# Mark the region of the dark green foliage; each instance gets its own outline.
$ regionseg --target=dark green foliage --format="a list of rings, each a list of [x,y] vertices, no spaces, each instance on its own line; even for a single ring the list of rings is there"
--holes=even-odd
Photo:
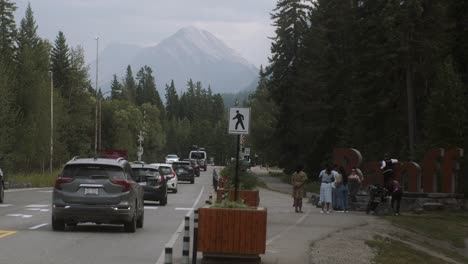
[[[239,190],[252,190],[256,188],[258,181],[256,176],[247,170],[248,168],[247,164],[240,162],[239,167],[239,171],[238,175],[239,181]],[[226,189],[234,189],[235,170],[236,168],[234,160],[228,164],[220,173],[222,176],[227,178],[227,184]]]

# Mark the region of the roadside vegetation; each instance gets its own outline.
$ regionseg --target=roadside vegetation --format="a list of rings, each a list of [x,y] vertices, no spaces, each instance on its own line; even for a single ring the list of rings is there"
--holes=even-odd
[[[254,174],[247,170],[248,169],[248,165],[244,163],[239,163],[239,189],[246,190],[252,190],[258,187],[259,182],[257,178]],[[235,168],[235,164],[236,163],[232,162],[226,166],[221,170],[220,175],[227,178],[227,182],[226,189],[233,189],[234,187]]]
[[[449,258],[460,263],[468,263],[468,258],[465,254],[465,246],[464,241],[468,236],[468,212],[435,212],[422,215],[402,215],[398,217],[385,217],[384,219],[388,221],[393,225],[407,232],[398,232],[390,234],[394,239],[376,236],[374,240],[365,242],[372,248],[376,250],[376,255],[373,262],[386,264],[395,263],[446,263],[446,262],[427,253],[430,252]],[[427,250],[427,252],[419,250],[405,244],[402,241],[418,246]]]
[[[25,173],[7,174],[4,181],[8,182],[8,188],[35,187],[50,187],[54,186],[55,181],[60,171],[56,170],[51,175],[49,172],[39,173]]]

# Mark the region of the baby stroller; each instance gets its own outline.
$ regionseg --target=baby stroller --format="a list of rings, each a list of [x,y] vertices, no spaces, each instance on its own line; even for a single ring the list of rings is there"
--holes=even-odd
[[[368,186],[368,190],[369,200],[366,209],[366,214],[368,214],[372,211],[375,214],[377,214],[377,208],[380,203],[385,201],[385,196],[387,192],[386,188],[376,184],[371,184]]]

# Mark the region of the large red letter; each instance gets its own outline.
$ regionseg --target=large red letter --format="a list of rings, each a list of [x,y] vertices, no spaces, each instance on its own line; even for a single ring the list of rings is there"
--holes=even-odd
[[[464,153],[463,154],[463,149],[459,148],[452,148],[445,152],[443,161],[442,166],[442,192],[447,193],[455,193],[457,186],[457,173],[459,169],[458,159],[462,158]]]
[[[421,187],[421,168],[417,163],[413,162],[403,162],[405,163],[400,163],[396,165],[395,172],[395,180],[399,181],[402,185],[405,191],[414,192],[419,192]]]
[[[422,192],[430,193],[431,192],[437,192],[437,183],[438,185],[437,176],[440,161],[444,155],[444,150],[441,148],[434,148],[426,152],[424,157],[423,164],[423,188]]]
[[[335,148],[333,154],[334,165],[335,164],[339,166],[339,167],[343,167],[347,173],[350,173],[352,168],[354,167],[358,168],[361,164],[362,160],[362,156],[360,152],[358,150],[350,148]]]

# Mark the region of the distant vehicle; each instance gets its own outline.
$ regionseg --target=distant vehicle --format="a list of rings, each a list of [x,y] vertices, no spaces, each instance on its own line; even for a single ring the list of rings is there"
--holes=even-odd
[[[184,161],[189,161],[191,164],[194,170],[196,178],[197,177],[201,176],[200,175],[200,166],[197,161],[198,160],[190,159],[184,159]]]
[[[158,167],[149,164],[133,163],[132,162],[131,166],[135,180],[139,185],[143,187],[144,193],[144,200],[157,201],[159,202],[161,206],[166,206],[168,198],[167,193],[167,183],[164,175],[160,174]]]
[[[193,160],[197,160],[198,164],[199,164],[200,168],[203,168],[205,172],[207,169],[207,160],[206,162],[207,156],[206,151],[202,148],[198,149],[200,150],[194,150],[190,151],[189,155],[189,159]]]
[[[177,155],[173,154],[170,154],[166,156],[165,159],[165,163],[170,164],[174,162],[175,161],[179,161],[179,157]]]
[[[52,227],[54,231],[63,231],[66,226],[75,226],[79,223],[88,222],[112,224],[124,224],[125,231],[130,232],[135,232],[137,228],[142,228],[144,220],[144,203],[143,199],[144,193],[143,189],[134,179],[132,169],[129,162],[122,158],[115,159],[93,158],[80,158],[76,157],[66,163],[59,177],[56,179],[52,197]]]
[[[189,181],[192,185],[195,181],[195,173],[193,168],[190,162],[188,161],[178,161],[172,163],[172,167],[174,170],[178,178],[178,181]]]
[[[0,203],[3,203],[4,201],[4,187],[5,189],[4,180],[4,175],[2,170],[0,167]]]
[[[178,178],[171,165],[172,164],[160,163],[154,163],[150,164],[158,168],[159,173],[165,177],[167,184],[168,190],[170,190],[174,193],[178,193]]]

